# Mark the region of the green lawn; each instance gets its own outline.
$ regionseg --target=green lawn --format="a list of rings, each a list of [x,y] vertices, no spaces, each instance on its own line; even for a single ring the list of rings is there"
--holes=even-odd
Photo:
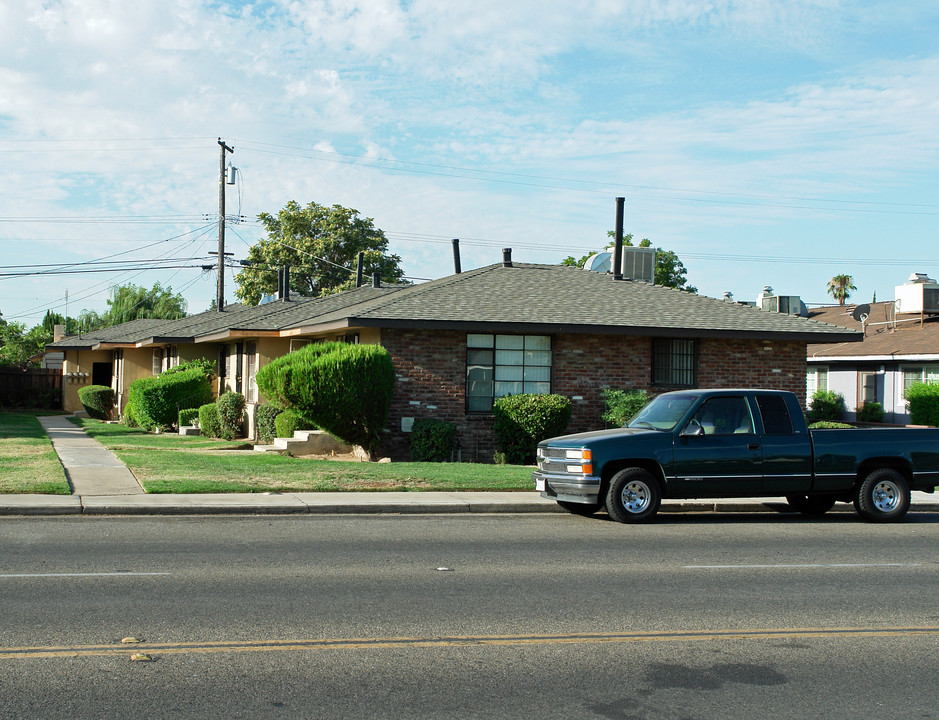
[[[71,492],[62,467],[46,433],[38,421],[35,413],[23,412],[0,412],[0,493],[24,493],[67,494]]]
[[[76,419],[86,432],[110,449],[132,470],[148,493],[162,493],[352,491],[501,491],[532,490],[531,467],[504,465],[437,463],[372,463],[314,460],[241,450],[245,444],[171,434],[155,435],[122,426],[89,419]]]

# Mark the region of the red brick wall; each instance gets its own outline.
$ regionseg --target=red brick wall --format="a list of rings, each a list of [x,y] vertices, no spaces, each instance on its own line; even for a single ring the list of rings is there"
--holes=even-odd
[[[380,340],[391,354],[398,379],[395,389],[386,441],[379,452],[395,459],[407,459],[409,434],[401,432],[402,418],[435,418],[455,423],[464,461],[490,462],[496,449],[491,416],[468,416],[465,411],[465,381],[466,333],[462,331],[383,330]],[[645,389],[653,393],[671,389],[651,386],[651,338],[635,336],[558,335],[554,337],[554,392],[571,398],[573,411],[569,432],[602,428],[603,388]],[[805,342],[713,339],[701,339],[699,343],[699,387],[759,387],[794,391],[801,400],[805,395],[806,347]]]

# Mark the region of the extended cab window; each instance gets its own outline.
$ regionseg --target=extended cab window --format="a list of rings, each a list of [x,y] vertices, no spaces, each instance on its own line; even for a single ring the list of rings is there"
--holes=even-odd
[[[763,423],[765,435],[793,435],[793,428],[788,408],[783,397],[778,395],[757,395],[756,400]]]
[[[718,397],[707,400],[697,411],[691,421],[691,425],[699,425],[703,430],[703,434],[711,435],[750,434],[754,431],[747,401],[742,397]]]

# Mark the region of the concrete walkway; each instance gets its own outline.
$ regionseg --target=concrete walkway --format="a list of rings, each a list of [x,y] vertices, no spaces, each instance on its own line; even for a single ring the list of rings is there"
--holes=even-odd
[[[38,417],[40,423],[48,434],[63,466],[74,495],[85,497],[98,496],[112,496],[143,495],[144,491],[130,470],[107,449],[64,416]]]
[[[51,438],[73,490],[72,496],[31,494],[0,494],[0,515],[177,515],[230,514],[288,514],[541,513],[564,513],[554,501],[541,498],[537,492],[374,492],[182,494],[146,494],[127,467],[108,450],[64,416],[38,418]],[[791,512],[785,500],[778,497],[739,499],[664,500],[659,513],[770,513]],[[914,491],[910,512],[939,512],[939,496]],[[838,503],[831,513],[854,513],[853,505]]]

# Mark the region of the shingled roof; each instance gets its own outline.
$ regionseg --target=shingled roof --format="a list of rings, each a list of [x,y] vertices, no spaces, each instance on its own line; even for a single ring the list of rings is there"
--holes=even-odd
[[[683,336],[756,337],[814,341],[858,341],[862,334],[850,329],[766,311],[639,281],[613,281],[610,276],[567,266],[514,263],[511,267],[493,265],[419,285],[334,312],[325,312],[305,323],[305,330],[314,331],[317,326],[347,322],[349,327],[415,327],[448,329],[494,329],[519,332],[557,332]]]
[[[860,357],[888,359],[906,357],[939,358],[939,318],[927,316],[922,319],[919,314],[902,314],[895,316],[892,302],[871,304],[870,314],[866,322],[866,334],[861,344],[844,346],[841,342],[813,344],[808,349],[809,359],[834,358],[847,360]],[[855,305],[821,307],[810,310],[809,318],[838,325],[861,332],[861,323],[852,316]]]
[[[855,329],[762,310],[639,281],[613,281],[611,276],[567,266],[515,263],[510,266],[492,265],[417,285],[361,288],[319,298],[301,298],[258,306],[230,305],[222,312],[211,311],[147,328],[120,326],[102,331],[101,343],[167,344],[222,338],[230,334],[279,334],[286,331],[305,334],[355,327],[397,327],[512,332],[561,332],[603,334],[780,339],[828,343],[859,342],[864,336]],[[73,347],[69,338],[47,347],[58,349]]]

